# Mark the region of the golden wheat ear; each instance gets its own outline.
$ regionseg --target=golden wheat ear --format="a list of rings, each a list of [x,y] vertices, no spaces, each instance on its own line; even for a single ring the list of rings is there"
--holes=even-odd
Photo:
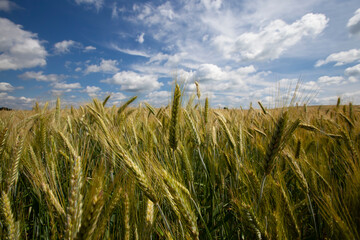
[[[2,206],[1,211],[2,209],[2,214],[4,217],[5,222],[7,229],[8,234],[7,235],[7,239],[19,239],[16,233],[15,221],[14,218],[9,197],[7,193],[3,191],[2,193],[1,200]]]

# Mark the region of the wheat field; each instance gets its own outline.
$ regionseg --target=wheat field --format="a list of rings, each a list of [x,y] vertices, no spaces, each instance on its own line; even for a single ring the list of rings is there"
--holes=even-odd
[[[359,108],[350,104],[342,105],[339,98],[337,105],[316,107],[296,106],[267,109],[259,102],[260,108],[219,110],[210,108],[208,99],[202,100],[199,92],[184,103],[182,90],[176,84],[171,103],[168,107],[155,108],[147,103],[132,107],[135,96],[119,107],[106,107],[109,97],[101,101],[97,99],[79,108],[60,109],[61,100],[52,108],[36,104],[32,111],[12,111],[0,113],[0,180],[1,206],[0,239],[276,239],[360,239],[360,139]]]

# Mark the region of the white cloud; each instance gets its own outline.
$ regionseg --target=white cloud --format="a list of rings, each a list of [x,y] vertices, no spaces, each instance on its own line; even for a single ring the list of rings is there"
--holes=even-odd
[[[119,18],[118,17],[117,5],[116,2],[115,2],[112,7],[112,15],[111,15],[113,19]]]
[[[341,102],[344,103],[349,102],[356,103],[360,102],[360,91],[358,90],[356,91],[350,91],[345,93],[327,96],[317,97],[319,98],[314,99],[314,102],[317,104],[332,105],[336,104],[336,102],[339,96],[341,98]]]
[[[137,50],[126,49],[120,48],[116,45],[114,44],[110,44],[110,47],[115,50],[123,53],[136,56],[140,56],[148,58],[150,57],[147,53]]]
[[[36,72],[32,71],[29,71],[17,76],[23,79],[33,79],[37,81],[50,82],[57,82],[66,78],[68,76],[64,75],[52,74],[45,75],[44,76],[43,71]]]
[[[352,67],[346,68],[345,71],[345,76],[346,74],[349,78],[349,81],[352,82],[358,82],[356,81],[360,80],[360,64],[356,65]]]
[[[4,99],[8,97],[9,96],[8,93],[4,92],[0,92],[0,99]]]
[[[239,68],[235,71],[239,74],[243,75],[247,75],[253,73],[255,73],[257,71],[253,65],[248,65],[250,66],[242,67]]]
[[[133,92],[142,91],[152,91],[160,88],[163,84],[159,82],[157,76],[153,75],[145,75],[141,74],[131,71],[121,71],[123,72],[116,73],[113,77],[100,81],[106,83],[120,85],[120,89],[124,91],[135,91]]]
[[[149,4],[148,4],[141,6],[141,7],[135,4],[133,8],[135,11],[139,9],[141,9],[140,13],[138,14],[137,19],[138,19],[145,22],[150,25],[154,25],[163,22],[161,23],[166,23],[166,20],[172,20],[175,18],[175,14],[169,1],[168,1],[163,4],[155,8]]]
[[[11,8],[10,3],[10,1],[6,0],[0,0],[0,10],[4,11],[9,12]]]
[[[349,76],[356,76],[360,75],[360,64],[356,65],[352,67],[350,67],[346,69],[345,70],[345,74]]]
[[[168,1],[158,6],[153,6],[155,5],[151,3],[139,4],[133,4],[133,10],[136,15],[134,18],[129,19],[135,23],[141,23],[146,25],[152,28],[151,34],[155,39],[160,40],[161,38],[165,38],[166,34],[171,40],[174,36],[167,35],[169,33],[178,29],[177,23],[178,24],[183,21],[180,16],[181,15],[180,8],[175,12],[170,1]],[[184,4],[186,6],[192,2],[190,0]],[[154,29],[159,26],[159,29]],[[179,32],[175,35],[180,35]],[[173,29],[170,27],[174,27]],[[184,32],[181,33],[184,34]]]
[[[154,91],[146,95],[144,101],[148,102],[150,104],[156,106],[154,107],[159,107],[162,105],[167,105],[171,100],[171,92],[167,91]]]
[[[75,41],[71,40],[65,40],[54,44],[55,53],[58,54],[60,54],[69,53],[71,48],[76,47],[80,47],[81,45],[81,44]]]
[[[19,7],[16,4],[8,0],[0,0],[0,11],[10,12],[12,10],[17,7]]]
[[[223,0],[201,0],[201,2],[205,7],[207,9],[212,9],[219,10],[221,8]]]
[[[145,74],[152,74],[158,76],[167,77],[175,75],[179,79],[187,79],[186,88],[186,93],[196,90],[192,81],[197,80],[200,84],[202,95],[207,94],[213,98],[211,103],[222,104],[233,101],[234,106],[261,99],[267,96],[268,92],[264,91],[257,96],[251,95],[256,91],[265,89],[269,90],[275,85],[273,76],[267,77],[271,72],[258,71],[255,63],[244,65],[244,60],[260,61],[278,58],[289,52],[298,51],[293,46],[298,46],[303,49],[316,43],[310,39],[320,35],[327,25],[328,19],[324,14],[305,14],[312,10],[313,0],[300,6],[296,1],[290,0],[291,4],[286,3],[276,0],[270,1],[266,0],[253,0],[257,3],[243,11],[243,6],[254,2],[249,0],[242,1],[241,4],[233,4],[226,1],[194,1],[188,0],[184,6],[180,6],[169,1],[166,5],[162,4],[159,6],[152,3],[136,4],[133,9],[136,15],[131,21],[141,27],[145,25],[149,27],[145,30],[145,34],[158,41],[164,46],[159,53],[152,55],[146,64],[136,63],[130,66],[132,70]],[[245,36],[244,32],[256,35],[256,41],[249,43],[250,47],[240,48],[241,36]],[[294,4],[303,10],[288,12],[283,16],[284,11],[275,12],[273,5],[278,5],[283,11],[286,4],[286,10],[292,9]],[[254,11],[259,18],[255,21],[248,18]],[[262,15],[258,11],[259,7],[263,9],[266,19],[261,19]],[[224,40],[221,46],[215,44],[215,39]],[[160,7],[168,10],[168,15],[161,13]],[[255,52],[254,56],[245,56],[252,51]],[[281,76],[287,77],[282,72]],[[274,1],[278,4],[270,4]],[[260,47],[260,53],[256,52]],[[174,83],[170,81],[170,86]]]
[[[120,92],[107,92],[103,94],[103,96],[107,96],[110,95],[110,98],[108,102],[109,102],[108,105],[118,105],[122,103],[125,98],[126,100],[127,96]]]
[[[117,4],[115,1],[112,6],[112,19],[117,19],[119,14],[119,12],[124,12],[126,10],[125,7],[120,8],[116,6],[118,5]]]
[[[25,103],[33,103],[34,101],[34,99],[33,98],[29,98],[25,97],[22,96],[22,97],[17,98]]]
[[[79,5],[84,4],[89,5],[93,5],[97,10],[101,9],[104,3],[104,0],[75,0],[75,2]]]
[[[196,91],[195,85],[191,83],[196,80],[200,83],[200,88],[203,96],[219,96],[218,101],[222,103],[228,101],[223,97],[229,95],[243,98],[250,95],[256,89],[255,86],[260,86],[262,87],[270,85],[268,83],[264,82],[263,77],[267,75],[267,72],[258,72],[253,65],[235,68],[228,67],[221,67],[217,65],[208,63],[206,64],[200,64],[196,69],[188,71],[182,70],[184,69],[177,70],[175,78],[181,82],[185,80],[186,92],[192,92]],[[168,83],[173,86],[173,81]]]
[[[196,70],[197,77],[203,81],[215,80],[216,81],[227,80],[226,77],[227,79],[226,73],[222,71],[222,69],[216,65],[212,64],[203,64]]]
[[[56,89],[68,90],[68,89],[72,90],[70,89],[77,89],[81,88],[81,87],[80,83],[76,82],[78,83],[72,83],[60,82],[56,82],[52,84],[53,88]]]
[[[5,92],[0,92],[0,98],[1,106],[16,109],[28,109],[32,106],[35,101],[35,99],[22,96],[23,97],[17,97],[9,95]]]
[[[0,91],[6,92],[7,91],[13,91],[15,89],[10,83],[4,82],[0,82]]]
[[[116,101],[122,100],[126,98],[126,97],[123,93],[119,92],[112,92],[111,94],[110,92],[111,98],[111,100]]]
[[[38,66],[45,66],[47,53],[45,49],[37,38],[36,34],[23,30],[21,25],[17,25],[5,18],[0,18],[0,30],[1,34],[0,43],[0,70],[16,70],[26,68],[30,68]]]
[[[358,9],[357,9],[353,17],[350,18],[347,24],[348,29],[351,34],[356,34],[360,33],[360,8]]]
[[[136,41],[140,43],[141,45],[144,41],[144,37],[145,33],[141,33],[137,38]]]
[[[136,16],[128,19],[135,24],[145,24],[150,28],[144,33],[159,41],[166,47],[162,48],[170,55],[175,55],[179,53],[188,53],[187,57],[181,59],[181,64],[187,63],[194,64],[209,63],[221,65],[226,61],[232,60],[232,66],[236,66],[234,60],[261,60],[278,58],[292,46],[299,43],[306,37],[314,37],[319,35],[327,24],[328,19],[322,14],[303,14],[312,10],[313,5],[318,4],[318,0],[311,0],[301,4],[294,0],[285,2],[278,0],[244,0],[239,4],[232,2],[216,0],[204,0],[200,1],[188,0],[182,7],[170,1],[158,5],[151,3],[133,5],[133,9]],[[246,33],[255,35],[256,41],[249,43],[245,43]],[[256,22],[251,18],[257,16]],[[267,37],[266,41],[261,37]],[[295,6],[297,10],[293,11]]]
[[[220,50],[224,52],[225,57],[230,58],[235,57],[244,60],[266,60],[271,59],[271,60],[279,58],[284,52],[302,40],[305,36],[315,37],[321,33],[325,28],[328,22],[328,20],[325,15],[309,13],[305,15],[300,19],[291,24],[288,24],[279,19],[272,22],[258,32],[247,32],[242,34],[234,41],[231,37],[222,35],[218,36],[214,39],[214,43]]]
[[[195,72],[191,70],[190,71],[186,71],[182,69],[178,69],[175,74],[177,79],[181,81],[186,81],[193,80],[195,76]]]
[[[84,93],[85,91],[90,97],[94,98],[98,96],[98,94],[101,90],[101,88],[94,86],[88,86],[84,89]]]
[[[80,67],[78,67],[74,70],[77,72],[83,71],[82,70],[82,68]]]
[[[58,97],[60,96],[64,94],[64,93],[68,93],[71,92],[71,89],[63,89],[61,90],[57,89],[53,89],[49,92],[53,93],[51,94]]]
[[[351,63],[360,60],[360,49],[350,49],[352,50],[337,52],[339,53],[334,53],[330,55],[324,60],[318,60],[315,65],[315,67],[319,67],[331,62],[336,62],[334,66],[341,66],[345,64]]]
[[[114,73],[118,71],[119,70],[117,67],[118,63],[117,60],[108,60],[102,59],[99,65],[91,65],[87,66],[87,67],[84,72],[85,72],[85,74],[100,72],[105,73]]]
[[[91,46],[86,46],[83,51],[85,52],[89,52],[97,49],[95,48],[97,47]]]
[[[122,94],[124,93],[118,92],[110,92],[112,93],[108,93],[107,95],[111,95],[110,100],[113,104],[116,104],[121,103],[119,102],[127,98],[126,95]]]
[[[339,76],[322,76],[318,78],[318,83],[326,85],[337,85],[346,83],[345,79],[343,78],[345,77]]]
[[[201,64],[195,72],[196,78],[201,82],[209,83],[211,85],[216,85],[212,87],[215,89],[222,87],[231,88],[233,89],[237,87],[244,87],[247,85],[245,80],[251,80],[251,74],[257,73],[255,67],[252,65],[235,69],[227,68],[220,68],[219,66],[212,64]],[[254,81],[256,79],[252,79]],[[257,82],[252,82],[255,83]]]

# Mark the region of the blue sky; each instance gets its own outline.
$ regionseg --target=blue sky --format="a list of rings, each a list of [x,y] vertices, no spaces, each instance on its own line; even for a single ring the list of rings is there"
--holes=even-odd
[[[310,99],[310,104],[334,104],[339,96],[346,102],[360,103],[360,4],[358,0],[228,0],[131,1],[115,0],[26,0],[18,1],[0,0],[0,106],[30,109],[36,101],[53,101],[59,95],[64,106],[84,104],[94,97],[103,98],[111,93],[110,104],[118,105],[137,94],[139,101],[146,101],[156,106],[169,104],[175,77],[186,86],[185,94],[189,95],[195,91],[194,81],[199,81],[203,99],[209,96],[212,106],[248,107],[250,102],[262,101],[266,106],[271,106],[284,96],[289,96],[297,81],[301,79],[299,102],[303,103]]]

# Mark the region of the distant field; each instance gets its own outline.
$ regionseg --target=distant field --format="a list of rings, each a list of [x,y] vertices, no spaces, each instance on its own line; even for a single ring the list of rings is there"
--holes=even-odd
[[[171,106],[160,108],[154,108],[148,104],[130,108],[133,98],[120,107],[106,107],[107,98],[102,101],[95,99],[90,103],[77,109],[60,110],[60,98],[54,110],[36,105],[32,111],[0,111],[0,168],[1,210],[0,239],[250,239],[360,239],[360,106],[347,105],[286,107],[272,110],[263,108],[246,110],[234,109],[211,109],[207,100],[202,102],[195,96],[181,106],[181,90],[176,86]]]

